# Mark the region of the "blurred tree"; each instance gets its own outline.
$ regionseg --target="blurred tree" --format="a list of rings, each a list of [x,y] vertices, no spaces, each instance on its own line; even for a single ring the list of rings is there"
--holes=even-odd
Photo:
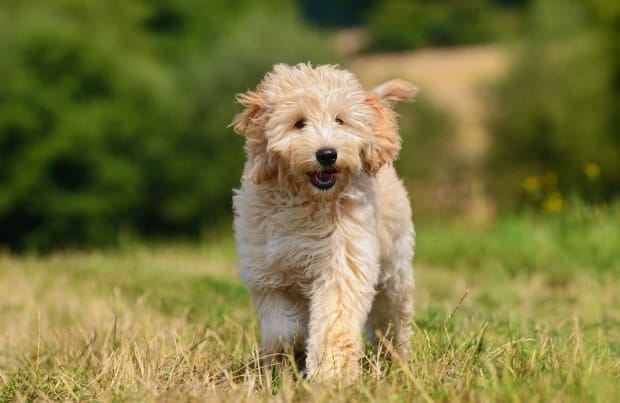
[[[620,2],[609,1],[605,0],[585,0],[587,6],[593,18],[595,25],[603,40],[602,46],[604,47],[606,54],[611,65],[611,77],[610,88],[613,98],[612,106],[613,110],[612,115],[612,130],[616,137],[620,137],[620,39]]]
[[[392,50],[410,49],[425,46],[444,46],[484,42],[496,36],[496,26],[493,19],[494,6],[487,0],[444,0],[440,1],[422,0],[413,1],[407,0],[388,0],[377,3],[374,9],[368,15],[368,24],[373,48]]]
[[[454,150],[455,137],[455,127],[456,123],[448,112],[433,104],[425,94],[417,94],[414,102],[397,106],[400,133],[403,138],[402,150],[396,163],[399,174],[408,181],[413,180],[417,183],[441,180],[446,175],[454,176],[464,169]],[[443,158],[436,158],[439,154]]]
[[[311,22],[323,26],[338,26],[343,27],[356,25],[360,25],[363,21],[365,15],[371,7],[379,2],[376,0],[299,0],[305,17]]]
[[[226,127],[239,107],[234,104],[234,94],[254,86],[274,62],[334,61],[320,36],[304,27],[290,1],[248,1],[242,9],[228,1],[214,0],[207,5],[187,0],[122,1],[88,2],[80,0],[35,0],[27,2],[5,0],[0,5],[0,75],[4,79],[0,91],[0,243],[15,249],[30,248],[43,249],[68,245],[98,245],[114,242],[120,230],[145,235],[194,235],[229,218],[231,189],[238,184],[242,163],[242,139]]]

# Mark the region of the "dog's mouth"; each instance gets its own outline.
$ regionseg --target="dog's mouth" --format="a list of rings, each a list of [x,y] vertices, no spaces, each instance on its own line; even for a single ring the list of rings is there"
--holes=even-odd
[[[335,185],[336,181],[337,170],[334,168],[326,168],[326,169],[319,171],[312,172],[308,174],[310,178],[312,185],[321,190],[327,190],[331,188]]]

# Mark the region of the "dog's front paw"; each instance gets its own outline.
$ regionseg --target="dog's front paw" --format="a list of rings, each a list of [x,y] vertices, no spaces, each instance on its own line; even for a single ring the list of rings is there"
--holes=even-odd
[[[359,354],[359,349],[353,347],[353,343],[346,343],[345,348],[331,348],[327,349],[321,354],[309,354],[306,363],[306,367],[308,378],[313,381],[325,382],[328,381],[339,381],[349,383],[359,376],[360,371]]]
[[[353,360],[344,365],[339,365],[335,363],[329,364],[324,362],[319,364],[317,367],[312,369],[308,368],[306,370],[306,375],[307,379],[313,382],[325,383],[328,382],[339,382],[347,384],[353,382],[358,377],[360,372],[358,360]]]

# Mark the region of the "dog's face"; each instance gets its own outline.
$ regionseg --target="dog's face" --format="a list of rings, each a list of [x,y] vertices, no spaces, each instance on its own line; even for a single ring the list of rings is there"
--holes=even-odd
[[[304,64],[294,66],[276,65],[272,72],[267,74],[256,90],[238,96],[238,100],[246,109],[235,117],[233,124],[236,131],[246,136],[246,150],[250,167],[248,179],[256,183],[276,180],[296,192],[323,197],[335,194],[346,187],[352,177],[359,174],[374,175],[381,166],[394,160],[400,148],[400,139],[392,106],[394,101],[410,99],[417,90],[412,85],[401,80],[390,81],[370,92],[364,90],[354,74],[330,65],[314,67]]]

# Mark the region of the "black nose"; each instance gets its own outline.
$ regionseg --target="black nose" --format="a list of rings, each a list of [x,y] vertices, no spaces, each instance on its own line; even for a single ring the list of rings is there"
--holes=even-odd
[[[332,148],[322,148],[317,151],[316,152],[316,158],[321,165],[330,165],[334,163],[337,159],[337,153],[336,149]]]

